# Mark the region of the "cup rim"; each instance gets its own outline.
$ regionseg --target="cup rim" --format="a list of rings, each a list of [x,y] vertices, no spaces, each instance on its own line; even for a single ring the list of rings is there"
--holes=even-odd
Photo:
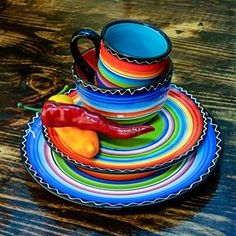
[[[126,88],[105,88],[97,86],[94,84],[85,79],[84,79],[79,75],[75,73],[75,69],[74,68],[77,64],[74,60],[71,66],[72,75],[76,82],[80,84],[84,87],[89,89],[95,92],[99,92],[104,94],[108,93],[113,95],[118,94],[123,95],[128,94],[132,95],[139,92],[146,91],[154,91],[158,89],[160,87],[167,83],[170,83],[174,69],[174,66],[172,61],[169,57],[169,67],[167,72],[163,77],[161,80],[162,81],[158,80],[152,84],[151,84],[147,86],[142,86]],[[85,53],[93,49],[92,47],[84,52]]]
[[[151,24],[135,20],[125,19],[121,20],[119,20],[113,21],[107,24],[102,28],[101,34],[102,42],[103,40],[105,46],[111,54],[121,60],[125,60],[129,62],[137,63],[138,64],[142,64],[144,63],[149,64],[159,62],[165,58],[169,55],[172,49],[172,45],[170,40],[166,33],[165,33],[159,28]],[[129,55],[125,53],[119,52],[115,49],[110,46],[106,40],[105,37],[106,32],[110,26],[117,24],[121,24],[119,23],[133,23],[143,25],[153,29],[156,31],[157,31],[163,36],[167,43],[167,48],[166,52],[160,55],[155,57],[137,58],[133,56]]]

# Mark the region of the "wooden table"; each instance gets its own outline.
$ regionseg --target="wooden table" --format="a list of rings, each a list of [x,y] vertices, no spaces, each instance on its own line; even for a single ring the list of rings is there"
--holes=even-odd
[[[235,68],[236,56],[235,51],[236,35],[235,2],[226,0],[220,1],[153,1],[107,1],[31,0],[0,0],[0,59],[1,63],[0,72],[0,152],[1,156],[0,169],[0,235],[7,235],[150,235],[154,234],[165,235],[236,235],[235,224],[236,199],[235,173],[236,169],[235,154],[236,147],[235,130],[236,101],[235,97],[236,91]],[[220,166],[206,182],[196,189],[182,198],[159,205],[142,209],[137,209],[121,211],[112,211],[100,210],[74,204],[58,198],[40,187],[26,171],[21,161],[20,142],[24,126],[34,113],[17,108],[17,101],[36,107],[40,107],[45,99],[58,91],[66,84],[73,88],[74,84],[70,69],[72,59],[69,48],[69,44],[72,33],[82,27],[90,27],[99,32],[104,25],[110,21],[124,18],[135,19],[151,23],[159,27],[167,33],[171,39],[173,44],[172,56],[175,67],[173,82],[183,87],[196,96],[203,105],[214,117],[222,129],[224,140],[224,152]],[[91,45],[85,40],[82,45],[82,50],[87,48]]]

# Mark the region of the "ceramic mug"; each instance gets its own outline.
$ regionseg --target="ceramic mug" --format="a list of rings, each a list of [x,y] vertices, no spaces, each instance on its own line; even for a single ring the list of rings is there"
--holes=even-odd
[[[171,43],[167,35],[159,29],[149,24],[131,20],[122,20],[120,21],[115,21],[108,24],[102,29],[101,36],[91,29],[82,29],[75,33],[72,37],[70,46],[72,55],[76,63],[80,65],[81,68],[88,78],[90,82],[95,83],[100,87],[113,88],[130,88],[150,85],[157,81],[161,81],[163,70],[169,67],[169,60],[168,56],[171,50]],[[96,72],[83,57],[81,53],[78,49],[78,42],[82,37],[93,41],[95,48],[95,57],[98,59]]]
[[[72,74],[76,82],[77,91],[79,96],[78,105],[82,101],[83,106],[90,110],[98,113],[108,118],[123,124],[142,124],[146,123],[156,116],[165,103],[168,93],[171,81],[173,70],[173,65],[169,59],[169,67],[162,72],[162,80],[154,82],[153,84],[146,86],[140,86],[133,88],[102,88],[89,81],[88,76],[84,73],[83,68],[78,63],[74,62],[72,65]],[[98,64],[95,55],[96,53],[94,48],[88,50],[82,55],[95,72],[98,68]]]

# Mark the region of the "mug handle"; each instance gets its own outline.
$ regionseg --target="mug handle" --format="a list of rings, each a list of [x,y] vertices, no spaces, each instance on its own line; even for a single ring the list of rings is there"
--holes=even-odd
[[[70,47],[71,53],[75,61],[80,67],[81,69],[85,74],[90,82],[94,83],[94,78],[96,73],[88,63],[83,57],[81,52],[79,51],[78,47],[77,43],[78,44],[79,39],[85,38],[90,40],[94,43],[95,49],[95,57],[97,58],[99,57],[100,45],[101,37],[94,31],[90,29],[80,29],[79,31],[74,33],[71,40],[70,45]]]

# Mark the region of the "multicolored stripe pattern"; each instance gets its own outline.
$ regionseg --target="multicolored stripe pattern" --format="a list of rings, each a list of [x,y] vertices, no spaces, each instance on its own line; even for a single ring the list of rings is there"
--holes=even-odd
[[[170,59],[168,58],[163,59],[162,61],[151,64],[142,64],[140,65],[135,63],[131,63],[127,61],[120,60],[109,52],[104,45],[102,41],[100,49],[100,53],[98,63],[98,69],[96,75],[96,82],[98,86],[108,88],[129,88],[141,86],[146,86],[151,84],[158,80],[162,79],[161,73],[167,69],[170,63]]]
[[[165,170],[158,171],[136,179],[127,180],[107,179],[103,177],[93,176],[63,160],[60,156],[52,152],[43,137],[41,120],[38,114],[28,124],[25,130],[22,143],[22,158],[27,170],[38,183],[47,190],[60,197],[76,203],[94,207],[113,208],[135,207],[153,204],[165,201],[169,199],[174,198],[188,191],[203,181],[212,171],[218,162],[221,150],[221,144],[220,133],[216,124],[213,123],[211,118],[209,118],[208,130],[205,138],[203,142],[196,152],[192,154],[186,159]]]
[[[140,86],[132,88],[103,88],[89,82],[84,74],[78,65],[74,64],[72,67],[72,73],[76,81],[76,86],[80,96],[80,98],[84,106],[90,110],[100,113],[110,119],[112,119],[124,124],[139,124],[147,122],[155,115],[157,111],[161,109],[167,97],[173,71],[172,63],[168,68],[168,71],[164,73],[165,75],[162,79],[155,82],[148,86]],[[90,65],[95,71],[98,71],[97,65],[97,61],[95,58],[95,53],[94,49],[90,49],[83,54],[83,56]]]
[[[93,159],[88,159],[82,158],[78,154],[71,152],[71,148],[64,144],[53,128],[48,128],[44,127],[44,135],[51,148],[61,156],[75,164],[81,167],[92,170],[96,170],[100,172],[124,173],[139,172],[156,169],[173,164],[174,162],[184,158],[196,149],[203,139],[207,128],[206,116],[202,108],[198,102],[191,99],[184,91],[180,91],[175,85],[172,85],[169,94],[168,98],[163,108],[150,123],[155,129],[155,131],[128,140],[111,139],[104,136],[100,136],[100,153]],[[79,105],[80,98],[75,90],[70,95]]]
[[[167,97],[170,84],[170,81],[166,81],[158,90],[154,90],[147,92],[144,91],[140,93],[136,93],[132,95],[128,94],[124,95],[114,95],[103,93],[98,93],[94,92],[89,89],[82,86],[77,86],[78,91],[80,100],[83,104],[83,106],[90,110],[98,113],[110,119],[118,121],[120,123],[127,124],[131,124],[144,123],[150,120],[155,115],[157,111],[161,109]]]

